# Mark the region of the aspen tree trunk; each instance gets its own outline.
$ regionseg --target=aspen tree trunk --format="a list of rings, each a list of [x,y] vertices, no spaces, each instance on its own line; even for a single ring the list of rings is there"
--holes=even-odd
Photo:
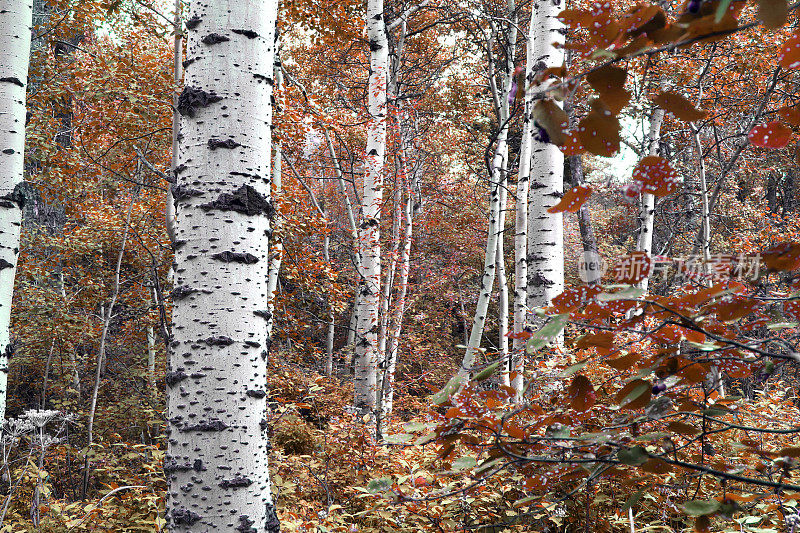
[[[380,357],[378,350],[381,268],[380,259],[381,252],[380,229],[383,186],[383,174],[386,133],[388,53],[389,49],[385,25],[383,0],[367,0],[366,22],[370,51],[370,74],[368,84],[368,111],[370,116],[368,122],[362,204],[363,218],[360,227],[359,242],[362,258],[362,275],[359,288],[360,293],[355,348],[355,406],[366,412],[375,414],[377,391],[377,364]]]
[[[513,70],[507,73],[500,88],[496,86],[494,60],[490,53],[488,75],[500,129],[496,139],[496,145],[491,166],[490,187],[489,224],[483,274],[479,296],[466,350],[458,375],[464,377],[468,376],[474,363],[477,352],[479,351],[494,282],[498,269],[498,254],[502,250],[503,190],[505,186],[508,150],[507,144],[509,109],[509,97],[513,75]],[[516,27],[514,24],[510,33],[508,53],[512,55],[507,66],[513,66],[513,45],[516,41]],[[513,13],[513,2],[509,2],[509,13]],[[492,27],[492,42],[497,32]]]
[[[271,348],[274,325],[275,298],[278,292],[279,275],[282,262],[283,250],[282,238],[276,234],[281,224],[281,220],[278,209],[282,191],[282,147],[280,141],[275,141],[274,146],[272,173],[272,187],[274,191],[274,197],[272,201],[275,212],[270,233],[270,247],[268,272],[267,295],[268,300],[267,309],[268,314],[266,326],[266,334]],[[276,48],[273,67],[274,85],[275,90],[280,90],[283,81],[282,70],[279,52],[279,45],[276,38]],[[276,109],[280,109],[282,102],[276,100]]]
[[[338,160],[332,139],[327,129],[323,127],[322,129],[337,179],[338,187],[344,203],[353,245],[353,251],[352,258],[356,272],[356,276],[360,279],[362,270],[362,256],[358,246],[359,236],[354,209],[346,188],[346,184],[341,166]],[[344,368],[349,368],[352,361],[355,345],[358,314],[360,307],[359,301],[360,293],[358,284],[354,292],[353,310],[348,326],[348,334],[345,347]]]
[[[652,255],[655,203],[655,197],[651,194],[644,193],[640,195],[639,230],[637,241],[637,251],[644,252],[649,256]],[[664,117],[665,111],[659,107],[654,107],[651,116],[648,134],[647,151],[648,156],[657,156],[660,137],[660,132]],[[649,277],[645,277],[638,285],[647,292],[649,283]]]
[[[515,195],[514,278],[513,334],[519,335],[526,327],[527,303],[527,280],[528,202],[530,178],[533,129],[532,107],[533,101],[530,85],[534,79],[537,60],[535,55],[534,40],[535,16],[536,10],[532,10],[526,49],[526,54],[524,110],[518,170],[517,186]],[[516,391],[514,401],[519,403],[525,382],[523,376],[525,364],[524,355],[525,339],[515,338],[512,345],[512,355],[509,359],[509,370],[516,373],[510,384]]]
[[[564,156],[560,149],[553,144],[541,142],[535,135],[532,141],[532,154],[528,214],[527,306],[529,314],[536,308],[548,305],[552,298],[563,292],[564,282],[563,234],[563,219],[561,213],[550,214],[546,210],[558,202],[563,191]],[[563,48],[558,47],[564,42],[563,25],[556,19],[561,9],[560,4],[545,0],[534,0],[532,7],[532,44],[533,56],[537,62],[537,68],[560,67],[565,59]],[[541,322],[536,317],[529,315],[530,322],[536,326]],[[562,344],[561,336],[555,344]]]
[[[5,417],[7,386],[8,364],[13,352],[9,329],[16,266],[19,252],[23,197],[19,189],[23,181],[26,108],[26,92],[31,39],[32,15],[32,0],[0,0],[0,421]]]
[[[591,221],[590,211],[587,204],[583,204],[576,214],[578,220],[583,252],[584,268],[584,278],[581,280],[590,285],[598,284],[602,277],[598,246]],[[578,186],[584,183],[583,177],[584,177],[581,155],[575,155],[570,157],[571,185]]]
[[[194,2],[190,11],[185,86],[178,106],[183,116],[178,179],[176,234],[177,240],[173,321],[173,351],[166,380],[168,387],[169,444],[164,468],[168,483],[166,509],[170,532],[237,531],[279,532],[280,527],[272,501],[269,474],[266,412],[268,339],[266,332],[268,289],[270,220],[275,212],[270,200],[273,65],[277,0],[220,0],[213,2]]]
[[[507,182],[508,148],[506,144],[503,156],[504,166],[502,170],[504,183],[499,190],[500,195],[499,232],[497,243],[497,251],[496,262],[497,266],[499,299],[498,300],[498,328],[499,340],[498,344],[499,358],[502,363],[501,380],[504,385],[510,386],[509,359],[509,340],[507,335],[509,324],[509,294],[505,263],[504,235],[505,223],[505,214],[507,206]]]
[[[407,302],[408,282],[410,267],[410,258],[413,230],[413,194],[410,186],[407,191],[407,198],[403,207],[404,225],[403,239],[398,262],[398,294],[392,318],[389,325],[388,334],[388,342],[386,356],[387,362],[382,385],[382,419],[384,419],[392,412],[393,404],[395,374],[403,319]]]
[[[183,0],[175,0],[173,26],[174,37],[173,48],[174,57],[173,66],[173,79],[175,88],[179,88],[183,75],[183,43],[182,14]],[[176,158],[178,153],[180,134],[180,114],[178,110],[179,95],[176,91],[173,97],[172,140],[170,171],[170,179],[175,179],[177,165]],[[168,185],[167,190],[165,209],[165,228],[171,243],[175,243],[175,208],[172,187]]]

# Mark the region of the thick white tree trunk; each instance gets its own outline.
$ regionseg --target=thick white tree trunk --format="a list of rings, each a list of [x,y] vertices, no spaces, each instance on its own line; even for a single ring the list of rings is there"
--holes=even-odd
[[[8,367],[13,350],[9,331],[15,272],[19,253],[23,197],[18,189],[23,180],[26,110],[26,93],[31,37],[32,15],[32,0],[0,0],[0,420],[5,417]]]
[[[651,257],[652,252],[654,225],[655,197],[651,194],[643,193],[640,198],[640,210],[638,218],[639,226],[639,231],[637,241],[637,251],[644,252]],[[647,141],[647,156],[657,156],[660,137],[660,132],[664,117],[665,111],[659,107],[654,107],[651,115]],[[649,278],[644,278],[638,285],[646,291],[648,290]]]
[[[178,205],[172,353],[167,377],[169,444],[164,467],[168,483],[166,510],[169,530],[173,532],[238,531],[278,532],[279,526],[270,491],[266,413],[268,337],[266,333],[270,219],[275,212],[270,201],[271,134],[274,39],[277,0],[220,0],[213,2],[194,2],[190,13],[185,84],[178,106],[183,116],[178,179],[175,195]]]
[[[528,215],[527,299],[530,322],[537,326],[538,320],[530,314],[536,308],[548,305],[552,298],[564,291],[563,231],[562,213],[551,214],[546,211],[558,202],[563,191],[564,156],[560,149],[554,144],[542,142],[535,134],[531,146],[532,159],[531,164]],[[535,0],[532,5],[532,56],[539,67],[561,67],[565,59],[563,49],[557,45],[563,43],[563,25],[556,19],[561,9],[559,4],[546,0]]]
[[[368,111],[370,116],[368,120],[362,203],[362,218],[359,235],[359,246],[362,258],[362,272],[359,289],[360,293],[355,348],[355,405],[366,412],[374,413],[377,399],[377,364],[380,358],[378,351],[381,270],[380,257],[381,253],[380,234],[384,161],[386,141],[387,83],[389,51],[385,25],[383,0],[367,0],[366,25],[369,40],[370,56],[370,74],[368,82]]]

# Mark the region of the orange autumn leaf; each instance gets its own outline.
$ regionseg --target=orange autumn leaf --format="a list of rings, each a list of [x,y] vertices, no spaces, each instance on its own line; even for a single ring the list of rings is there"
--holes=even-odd
[[[788,145],[792,136],[791,130],[786,126],[779,122],[771,122],[769,123],[755,126],[748,135],[748,138],[753,145],[764,148],[777,149],[782,148]]]
[[[577,212],[588,199],[592,191],[591,187],[584,185],[580,185],[571,189],[565,193],[557,204],[547,209],[547,212],[551,213],[566,212]]]
[[[694,122],[702,119],[708,116],[708,112],[694,107],[692,103],[682,95],[672,92],[663,92],[653,99],[654,103],[663,109],[671,113],[678,119],[688,122]]]

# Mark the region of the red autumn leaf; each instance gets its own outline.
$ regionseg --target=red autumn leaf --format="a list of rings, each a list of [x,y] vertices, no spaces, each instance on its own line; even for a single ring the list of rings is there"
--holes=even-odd
[[[568,118],[564,110],[560,107],[552,99],[536,100],[532,112],[533,117],[538,125],[545,130],[551,142],[558,146],[564,145],[568,140],[564,130],[568,124]]]
[[[688,122],[693,122],[701,120],[707,116],[709,112],[695,108],[693,104],[687,99],[681,95],[673,92],[663,92],[653,99],[654,103],[663,109],[671,113],[678,119]]]
[[[630,92],[624,89],[627,73],[625,69],[611,65],[607,65],[589,73],[586,78],[591,87],[598,93],[600,98],[603,102],[614,115],[618,114],[627,104],[630,100],[631,96]]]
[[[790,300],[783,303],[783,307],[784,313],[793,319],[793,320],[800,321],[800,300]]]
[[[588,334],[579,338],[575,345],[576,349],[584,349],[592,347],[596,348],[598,353],[602,355],[606,355],[609,354],[613,345],[614,333],[610,331],[604,331],[598,333]]]
[[[796,107],[783,107],[778,110],[778,114],[787,122],[792,125],[796,126],[800,126],[800,108]]]
[[[584,153],[586,150],[581,142],[577,132],[573,131],[565,133],[565,143],[560,147],[565,156],[569,156],[578,155]]]
[[[680,179],[677,173],[669,164],[665,159],[657,156],[647,156],[638,163],[633,172],[633,179],[642,184],[641,191],[661,197],[666,196],[677,190]]]
[[[782,44],[778,57],[779,64],[782,68],[793,69],[800,67],[800,35],[795,34]]]
[[[785,271],[800,268],[800,243],[790,242],[785,242],[773,246],[761,253],[761,255],[767,268],[774,271]]]
[[[565,212],[577,212],[588,199],[592,191],[591,187],[583,185],[580,185],[571,189],[564,194],[558,204],[546,210],[550,213]]]
[[[609,111],[602,112],[597,110],[591,112],[580,121],[577,131],[581,144],[585,147],[587,151],[593,154],[606,157],[610,157],[615,153],[619,151],[620,145],[620,124],[617,118]]]
[[[630,382],[617,393],[615,400],[618,405],[622,408],[629,409],[638,409],[647,405],[652,397],[652,387],[650,383],[641,379],[636,379]]]
[[[575,375],[568,389],[568,396],[571,407],[577,411],[586,411],[594,405],[596,398],[594,388],[590,380],[582,375]]]
[[[786,126],[779,122],[771,122],[769,123],[755,126],[748,135],[748,138],[753,145],[764,148],[777,149],[782,148],[788,145],[792,136],[791,130]]]
[[[635,252],[621,259],[614,267],[612,271],[612,278],[619,283],[634,284],[648,277],[652,268],[652,259],[644,252]]]

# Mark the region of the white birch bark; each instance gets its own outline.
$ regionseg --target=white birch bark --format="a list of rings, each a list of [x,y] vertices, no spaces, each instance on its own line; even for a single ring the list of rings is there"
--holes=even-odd
[[[503,175],[503,183],[499,190],[500,197],[499,226],[499,233],[497,241],[497,254],[496,258],[499,296],[498,301],[498,332],[499,336],[498,351],[498,356],[502,363],[501,381],[505,385],[510,386],[509,359],[509,344],[507,335],[509,324],[509,294],[505,263],[504,233],[505,225],[505,214],[507,206],[507,185],[508,147],[506,143],[503,155],[503,167],[500,171]]]
[[[174,55],[173,62],[173,79],[175,88],[179,88],[183,75],[183,43],[182,16],[183,0],[175,0],[173,26],[174,35],[173,50]],[[172,140],[170,171],[170,179],[175,180],[177,164],[176,159],[179,147],[180,121],[181,116],[178,110],[178,103],[179,93],[176,92],[173,97]],[[171,243],[175,243],[175,208],[172,188],[169,183],[167,187],[165,210],[165,228]]]
[[[23,183],[26,107],[26,92],[31,41],[32,13],[32,0],[0,0],[0,421],[5,417],[7,386],[8,364],[13,352],[9,329],[15,274],[19,253],[23,197],[18,188]]]
[[[496,138],[496,145],[491,166],[490,187],[489,224],[483,274],[479,296],[465,354],[458,372],[459,376],[465,377],[469,375],[478,351],[479,351],[494,282],[498,269],[498,253],[502,248],[502,218],[503,190],[506,185],[508,121],[509,115],[509,97],[513,76],[513,68],[507,72],[499,89],[496,84],[494,60],[490,51],[488,74],[500,130]],[[510,32],[508,53],[511,57],[508,61],[507,68],[513,66],[513,51],[516,40],[516,26],[513,24]],[[493,26],[489,49],[496,32]],[[513,13],[513,2],[509,2],[509,13]]]
[[[639,231],[637,239],[637,251],[644,252],[651,257],[652,252],[654,225],[655,199],[653,194],[643,193],[640,197],[640,210],[638,218],[639,226]],[[654,107],[651,115],[647,141],[647,156],[657,156],[660,137],[660,132],[664,117],[665,111],[659,107]],[[649,283],[649,277],[645,277],[638,285],[647,292]]]
[[[527,303],[527,269],[528,211],[528,200],[531,166],[531,156],[533,129],[532,108],[533,103],[532,92],[529,87],[535,74],[536,59],[534,46],[535,10],[532,10],[526,52],[524,111],[518,170],[517,186],[515,198],[514,277],[513,333],[518,336],[526,327]],[[518,373],[511,381],[511,387],[518,391],[514,401],[519,402],[524,385],[523,378],[525,364],[524,353],[525,339],[515,338],[512,345],[512,355],[509,361],[510,371]]]
[[[563,191],[564,157],[560,149],[552,143],[543,143],[535,135],[531,142],[531,166],[528,212],[527,303],[530,322],[535,325],[540,321],[530,314],[534,309],[548,305],[552,298],[564,291],[563,231],[562,213],[548,214],[547,209],[558,203]],[[561,5],[548,0],[535,0],[532,5],[532,56],[537,64],[536,69],[562,66],[565,60],[563,48],[557,46],[564,43],[563,26],[557,18]],[[554,342],[560,345],[562,337]]]
[[[269,270],[267,292],[268,297],[267,308],[268,316],[266,326],[267,337],[271,346],[275,320],[274,316],[275,306],[275,299],[278,292],[279,276],[283,254],[283,246],[282,239],[274,234],[281,224],[281,220],[278,208],[282,191],[282,147],[279,140],[274,145],[274,151],[272,167],[272,186],[274,190],[273,205],[275,209],[275,215],[272,221],[270,237]],[[274,89],[280,90],[283,78],[277,41],[273,67]],[[282,103],[278,101],[275,106],[280,109]]]
[[[389,51],[385,25],[383,0],[367,0],[366,24],[370,51],[370,74],[368,82],[368,119],[362,203],[363,217],[360,226],[359,243],[362,259],[362,273],[359,289],[360,293],[355,348],[355,406],[366,412],[374,413],[377,399],[377,364],[380,358],[378,351],[381,270],[380,257],[381,253],[380,228],[383,186],[383,173],[386,138],[387,82]]]
[[[169,444],[164,468],[168,483],[166,508],[170,532],[239,531],[279,532],[279,526],[270,491],[266,413],[268,337],[266,333],[270,220],[275,211],[270,202],[273,63],[277,4],[275,0],[221,0],[194,4],[190,13],[185,84],[178,107],[182,115],[182,140],[178,157],[180,171],[175,194],[178,205],[172,353],[167,377]]]

